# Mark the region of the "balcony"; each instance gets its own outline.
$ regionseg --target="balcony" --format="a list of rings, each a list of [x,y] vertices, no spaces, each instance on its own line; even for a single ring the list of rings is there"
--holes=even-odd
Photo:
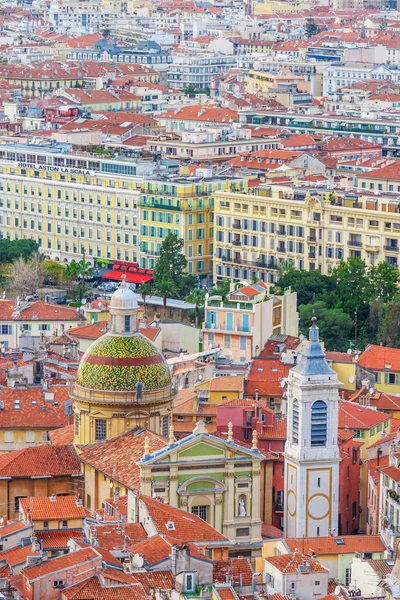
[[[233,226],[234,229],[240,229],[242,228],[240,223],[234,223]]]
[[[285,247],[278,247],[277,250],[277,252],[283,253],[287,252],[286,251]]]
[[[308,256],[309,259],[313,259],[314,261],[316,259],[316,255],[312,253],[309,253]]]
[[[395,490],[388,489],[387,492],[387,496],[394,500],[396,503],[400,504],[400,494],[394,491]]]
[[[232,242],[232,245],[235,246],[241,246],[241,242],[237,240],[236,240]]]
[[[397,253],[399,252],[399,247],[396,245],[385,245],[384,248],[385,251]]]
[[[348,240],[347,244],[349,245],[347,246],[358,247],[362,247],[362,243],[361,241],[349,240]]]
[[[314,236],[308,236],[307,239],[307,241],[311,243],[315,243],[317,242],[317,238]]]

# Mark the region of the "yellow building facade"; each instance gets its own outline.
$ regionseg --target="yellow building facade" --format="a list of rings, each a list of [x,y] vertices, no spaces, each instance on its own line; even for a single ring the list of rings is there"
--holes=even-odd
[[[140,198],[140,262],[142,267],[149,268],[154,268],[163,241],[169,233],[175,233],[179,238],[184,240],[183,252],[188,262],[187,266],[188,272],[198,276],[203,279],[211,275],[213,270],[214,238],[214,194],[219,190],[224,190],[230,187],[247,189],[247,182],[234,180],[220,179],[208,179],[176,177],[175,179],[160,179],[143,181]]]
[[[228,278],[238,281],[258,279],[267,282],[275,281],[280,264],[289,260],[296,269],[317,270],[327,275],[342,260],[346,260],[350,257],[361,257],[369,266],[384,261],[397,266],[400,243],[400,214],[393,211],[393,197],[383,194],[371,198],[366,192],[351,193],[343,190],[309,189],[270,184],[261,186],[252,193],[245,193],[230,191],[219,191],[215,194],[214,223],[214,279]]]
[[[42,253],[52,259],[67,262],[73,259],[80,260],[84,254],[87,260],[123,260],[136,262],[138,258],[138,203],[141,178],[135,176],[135,168],[132,164],[114,160],[105,160],[95,156],[60,155],[33,146],[30,152],[24,147],[8,144],[0,147],[0,229],[2,236],[11,239],[33,239],[38,242]]]

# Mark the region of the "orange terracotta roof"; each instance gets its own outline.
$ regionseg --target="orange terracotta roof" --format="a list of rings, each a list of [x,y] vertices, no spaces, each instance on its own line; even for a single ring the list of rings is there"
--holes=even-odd
[[[68,334],[75,338],[80,339],[91,339],[96,340],[105,334],[106,321],[98,321],[98,322],[87,325],[77,327],[73,327],[68,330]]]
[[[260,433],[259,438],[266,439],[275,439],[286,440],[287,434],[287,421],[283,419],[274,421],[276,422],[272,425],[263,425],[263,429],[261,435]]]
[[[222,108],[215,106],[189,105],[157,115],[157,120],[165,119],[194,121],[211,122],[226,123],[238,121],[238,112],[226,108]]]
[[[227,392],[232,391],[243,392],[244,378],[243,376],[231,376],[229,377],[219,377],[213,378],[210,382],[210,391],[215,392]]]
[[[400,469],[394,466],[388,466],[381,469],[379,470],[386,475],[391,479],[396,482],[400,482]]]
[[[0,561],[6,561],[9,567],[13,567],[24,564],[26,561],[28,556],[40,556],[40,552],[32,552],[32,545],[28,545],[23,547],[17,547],[0,553]]]
[[[63,597],[67,600],[143,600],[147,600],[148,596],[144,588],[140,582],[136,581],[134,577],[129,575],[125,575],[126,581],[119,583],[114,579],[110,579],[110,572],[99,571],[99,572],[85,581],[68,588],[63,591]]]
[[[154,565],[168,559],[169,558],[174,545],[188,546],[190,550],[190,554],[207,562],[211,562],[212,561],[195,546],[189,542],[185,542],[178,538],[173,536],[164,534],[165,535],[156,535],[135,544],[128,549],[131,555],[138,554],[145,559],[149,566]]]
[[[310,568],[310,572],[329,572],[317,559],[312,558],[306,554],[294,551],[293,553],[285,554],[266,558],[265,560],[272,565],[282,573],[293,573],[300,572],[299,567],[304,564],[307,564]],[[299,543],[297,540],[297,547]]]
[[[394,159],[390,164],[386,166],[379,169],[373,170],[360,174],[358,178],[367,179],[376,179],[395,180],[399,180],[400,159]],[[381,351],[385,350],[394,351],[400,354],[400,350],[396,350],[392,348],[386,348],[383,346],[374,346],[374,348],[381,348]],[[371,355],[368,347],[365,352],[361,355],[360,360],[364,355],[367,351],[370,358]],[[399,359],[397,356],[396,361],[397,367],[399,366]],[[393,370],[400,370],[398,368]]]
[[[161,449],[167,445],[167,440],[161,436],[149,431],[137,427],[126,432],[116,437],[84,446],[80,455],[80,461],[89,464],[97,470],[111,478],[126,487],[133,490],[139,489],[140,479],[140,473],[139,468],[136,464],[143,456],[145,439],[148,438],[151,453]]]
[[[32,521],[75,519],[83,519],[88,515],[87,510],[81,505],[77,505],[77,496],[53,496],[49,497],[42,497],[20,498],[20,509],[26,519],[29,515]]]
[[[161,331],[161,328],[157,327],[147,327],[145,328],[141,328],[140,331],[141,334],[151,341],[154,341]]]
[[[5,538],[25,529],[29,528],[30,527],[21,521],[14,521],[12,522],[8,522],[7,524],[0,527],[0,540]]]
[[[282,394],[281,379],[287,377],[291,366],[286,364],[282,363],[280,359],[267,359],[259,358],[253,360],[250,372],[245,383],[244,390],[245,396],[254,396],[257,389],[261,395],[281,396]]]
[[[68,549],[68,541],[71,539],[78,539],[82,537],[82,531],[79,529],[70,529],[68,530],[37,531],[36,530],[35,534],[39,541],[41,542],[43,550]]]
[[[62,476],[75,475],[80,473],[80,463],[74,450],[71,446],[36,446],[10,452],[0,456],[0,477],[19,477]]]
[[[249,558],[231,558],[233,559],[215,561],[213,568],[213,582],[225,583],[228,579],[233,586],[239,586],[240,583],[245,586],[253,584],[252,583],[253,570]]]
[[[274,539],[279,538],[283,538],[283,531],[272,525],[264,522],[262,524],[262,536],[268,538]]]
[[[339,428],[362,429],[370,429],[383,422],[390,419],[390,415],[352,402],[341,401],[339,404],[339,411],[338,426]]]
[[[375,345],[370,344],[361,355],[358,361],[359,365],[364,367],[373,371],[400,371],[400,349]],[[397,162],[396,169],[400,169],[400,158]],[[399,172],[397,170],[397,176],[399,176]],[[370,171],[367,176],[371,175]],[[367,175],[368,174],[364,174],[363,177]]]
[[[0,428],[25,429],[50,429],[61,428],[68,424],[68,415],[65,414],[65,409],[64,404],[70,398],[68,385],[51,385],[46,392],[42,387],[29,387],[26,389],[17,389],[6,387],[0,388],[0,400],[4,402],[4,407],[0,412]],[[45,400],[46,394],[54,394],[54,401],[48,401]]]
[[[325,354],[328,361],[344,363],[353,363],[352,356],[344,352],[340,352],[328,351]]]
[[[18,307],[16,301],[0,299],[0,312],[2,321],[62,321],[79,322],[83,320],[82,316],[76,312],[76,309],[72,308],[63,307],[59,305],[55,304],[46,303],[42,301],[28,302],[22,302]]]
[[[215,596],[221,600],[237,600],[237,596],[233,589],[229,586],[227,585],[225,586],[213,586],[213,591]]]
[[[49,432],[49,436],[52,446],[59,446],[70,445],[73,443],[74,435],[74,425],[72,424]]]
[[[143,527],[140,523],[125,523],[121,524],[113,523],[104,523],[100,524],[89,524],[92,539],[96,539],[96,547],[97,545],[110,551],[119,551],[131,545],[147,539],[147,535]]]
[[[153,590],[171,591],[171,590],[175,589],[175,578],[171,571],[155,571],[153,572],[150,571],[146,572],[135,572],[133,576],[135,580],[141,583],[148,594]]]
[[[27,568],[23,570],[23,576],[26,580],[30,581],[47,576],[53,573],[57,573],[61,571],[74,568],[81,564],[91,561],[96,561],[97,564],[101,565],[101,555],[94,549],[89,547],[43,562],[40,565]]]
[[[366,460],[365,463],[367,467],[369,473],[376,483],[380,478],[380,469],[388,466],[389,462],[389,456],[387,455],[385,456],[381,456],[378,462],[378,458],[374,458]]]
[[[303,549],[305,554],[312,554],[313,552],[317,555],[336,554],[341,554],[361,552],[384,552],[386,548],[380,536],[378,535],[344,535],[346,536],[324,537],[294,538],[285,538],[286,543],[293,553],[297,547]],[[337,544],[335,540],[343,540],[344,543]]]
[[[157,530],[161,534],[165,534],[167,530],[166,524],[171,521],[174,522],[174,537],[191,542],[226,541],[226,537],[221,534],[210,525],[195,515],[186,512],[177,508],[167,505],[147,496],[140,496],[140,501],[145,504],[150,517]]]

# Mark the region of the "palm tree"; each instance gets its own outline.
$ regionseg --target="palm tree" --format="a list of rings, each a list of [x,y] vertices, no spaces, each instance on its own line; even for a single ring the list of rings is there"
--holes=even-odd
[[[92,266],[90,262],[83,260],[81,260],[78,264],[78,276],[82,278],[81,284],[80,299],[82,299],[84,291],[85,285],[85,280],[90,277],[93,277],[94,273],[93,267]]]
[[[205,295],[205,291],[198,288],[194,288],[186,298],[186,301],[195,305],[195,324],[197,328],[199,324],[199,316],[200,308],[204,306]]]

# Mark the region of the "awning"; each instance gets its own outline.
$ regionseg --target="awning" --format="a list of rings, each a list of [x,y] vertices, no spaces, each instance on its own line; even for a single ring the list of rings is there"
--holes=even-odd
[[[127,282],[139,285],[147,283],[153,279],[153,270],[138,267],[135,263],[125,263],[121,261],[114,261],[113,269],[103,274],[102,279],[120,281],[124,274]]]

